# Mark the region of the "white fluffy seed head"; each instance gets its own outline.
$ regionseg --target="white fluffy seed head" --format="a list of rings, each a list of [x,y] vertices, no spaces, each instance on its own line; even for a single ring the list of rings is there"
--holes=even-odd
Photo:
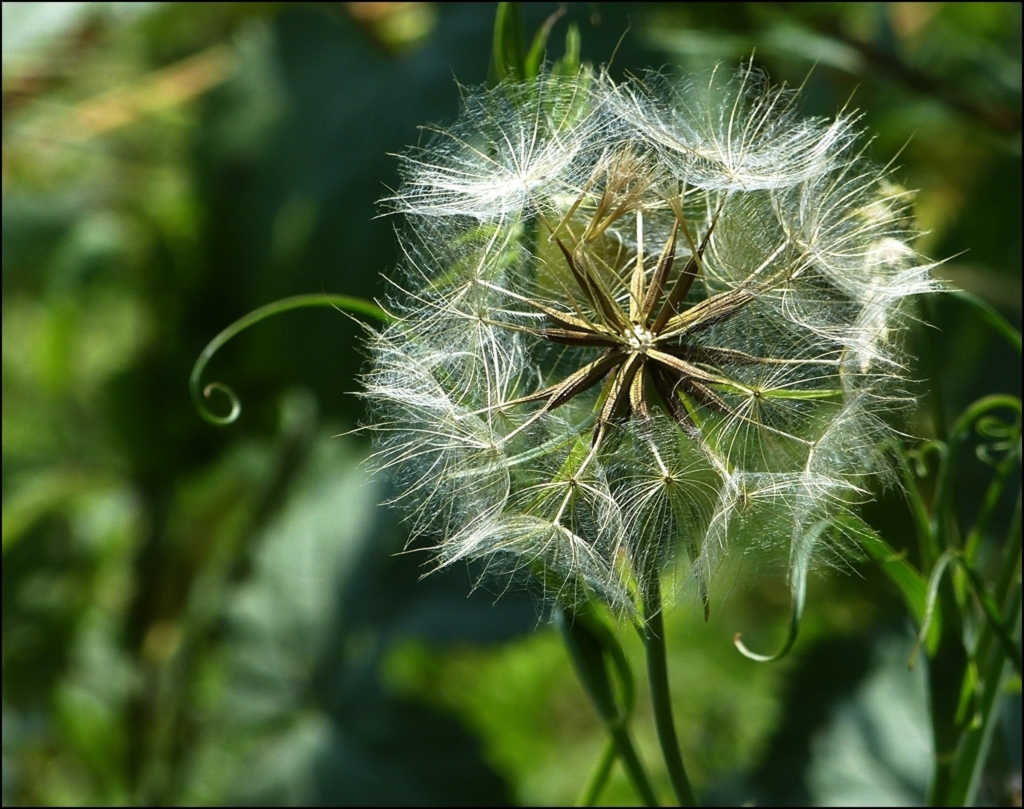
[[[892,416],[907,405],[900,340],[907,297],[934,289],[930,267],[913,249],[908,195],[857,148],[856,116],[844,113],[831,121],[799,117],[794,92],[774,87],[748,65],[730,77],[721,67],[707,79],[676,83],[659,75],[620,84],[592,71],[470,93],[459,121],[404,158],[405,183],[387,203],[410,221],[401,236],[404,259],[391,307],[400,317],[374,340],[366,388],[377,438],[376,464],[392,473],[415,532],[435,538],[439,566],[479,558],[490,573],[528,571],[563,604],[597,596],[623,614],[634,614],[645,580],[676,564],[688,569],[701,594],[725,553],[754,551],[784,559],[797,585],[815,561],[833,562],[845,552],[838,520],[865,497],[866,480],[882,471],[880,445],[893,435]]]
[[[460,120],[452,127],[428,129],[426,144],[401,158],[405,183],[398,193],[384,200],[397,211],[415,216],[437,217],[466,216],[481,221],[500,220],[526,210],[545,209],[559,196],[572,195],[587,172],[587,164],[601,148],[594,138],[611,138],[607,107],[595,101],[595,77],[585,70],[573,79],[556,76],[540,77],[535,83],[504,85],[487,92],[467,95]]]

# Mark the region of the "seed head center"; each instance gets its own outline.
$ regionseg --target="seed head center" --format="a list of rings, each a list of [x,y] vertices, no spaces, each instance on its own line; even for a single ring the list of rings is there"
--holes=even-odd
[[[633,322],[625,332],[625,338],[628,345],[636,352],[645,355],[649,349],[654,345],[654,336],[652,332],[644,326]]]

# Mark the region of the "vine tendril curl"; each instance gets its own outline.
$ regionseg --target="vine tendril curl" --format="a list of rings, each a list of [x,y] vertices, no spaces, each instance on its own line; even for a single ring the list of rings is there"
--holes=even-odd
[[[242,412],[239,398],[230,387],[220,382],[212,382],[201,388],[201,378],[206,366],[215,353],[229,340],[251,326],[273,315],[299,308],[329,306],[345,313],[365,316],[386,323],[391,322],[394,318],[377,304],[361,298],[341,295],[329,295],[320,293],[293,296],[267,304],[252,311],[225,328],[207,344],[197,359],[190,374],[189,387],[192,402],[200,416],[207,422],[216,426],[226,426],[236,421]],[[226,395],[231,408],[227,415],[219,416],[210,410],[205,400],[211,400],[214,390]]]

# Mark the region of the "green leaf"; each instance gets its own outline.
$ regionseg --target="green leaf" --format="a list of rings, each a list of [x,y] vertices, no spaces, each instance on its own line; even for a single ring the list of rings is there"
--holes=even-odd
[[[1022,672],[1022,665],[1021,652],[1017,647],[1012,635],[1012,627],[1008,627],[1004,622],[1000,607],[995,600],[977,571],[958,554],[958,560],[967,575],[970,587],[982,608],[992,630],[996,635],[1007,657],[1013,665],[1018,677]]]
[[[549,16],[535,34],[525,61],[524,75],[526,79],[534,79],[539,75],[549,37],[554,25],[565,13],[565,6],[560,6],[558,10]]]
[[[927,608],[928,581],[905,557],[905,553],[896,552],[874,529],[857,516],[847,514],[840,517],[838,521],[840,527],[857,540],[868,555],[897,587],[908,609],[920,627],[924,620]],[[931,654],[937,647],[941,633],[941,611],[936,610],[929,625],[926,638],[927,648]]]
[[[998,717],[1000,696],[1011,682],[1006,669],[1007,647],[1005,643],[994,645],[990,639],[997,629],[990,621],[982,627],[975,648],[975,660],[981,664],[981,682],[975,709],[974,721],[969,724],[961,740],[951,780],[950,797],[961,805],[969,805],[973,802],[984,767],[991,738]],[[1008,535],[1007,549],[994,589],[996,603],[1006,603],[1002,625],[1012,627],[1019,626],[1021,605],[1021,590],[1019,579],[1021,548],[1021,499],[1019,495]],[[1019,672],[1019,653],[1011,641],[1017,660],[1017,671]],[[1019,673],[1015,680],[1015,688],[1020,689]]]
[[[580,55],[581,43],[581,36],[578,28],[574,23],[569,25],[566,35],[565,54],[555,64],[553,71],[569,78],[578,75],[581,65]]]
[[[786,640],[778,652],[768,655],[756,653],[748,649],[741,639],[741,632],[734,635],[734,645],[745,657],[756,662],[775,662],[786,656],[792,648],[798,637],[806,600],[806,584],[808,568],[807,552],[799,553],[790,569],[792,606],[790,624]],[[806,547],[813,545],[821,534],[829,529],[830,523],[825,520],[820,520],[808,530]]]
[[[501,2],[498,6],[495,20],[492,59],[488,79],[488,86],[493,87],[504,81],[523,81],[527,75],[523,47],[524,36],[521,15],[518,3]]]
[[[203,741],[210,783],[228,775],[226,802],[262,805],[507,805],[511,799],[503,781],[483,759],[478,741],[460,721],[438,709],[394,694],[383,688],[375,670],[390,639],[415,631],[394,604],[374,604],[373,615],[353,622],[353,600],[365,582],[390,561],[379,557],[382,536],[379,522],[388,513],[376,505],[382,492],[368,481],[352,442],[320,434],[279,512],[269,521],[252,549],[250,576],[226,597],[224,653],[229,671],[215,716],[220,718]],[[438,592],[435,587],[418,605],[420,614],[434,610]],[[403,584],[412,591],[416,570]],[[471,623],[464,611],[458,631]]]
[[[1022,353],[1022,333],[1011,324],[991,305],[977,296],[962,290],[956,290],[952,293],[953,297],[973,307],[983,320],[987,323],[1007,341],[1018,353]]]

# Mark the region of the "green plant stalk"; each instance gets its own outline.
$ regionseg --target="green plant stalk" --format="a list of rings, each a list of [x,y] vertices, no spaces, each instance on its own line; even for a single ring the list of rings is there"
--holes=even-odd
[[[683,806],[697,806],[697,801],[685,770],[673,720],[670,695],[659,580],[657,576],[652,576],[653,582],[644,592],[644,602],[645,622],[643,631],[652,701],[657,731],[670,780],[679,803]]]
[[[903,481],[904,488],[914,523],[918,540],[920,564],[923,570],[931,570],[941,553],[928,512],[917,486],[917,481],[904,452],[897,449],[895,453]]]
[[[948,795],[950,790],[953,765],[962,729],[957,719],[963,680],[967,670],[967,658],[962,639],[961,621],[951,578],[945,576],[939,585],[939,603],[942,615],[942,629],[935,653],[929,658],[928,673],[929,700],[935,760],[928,802],[932,806],[949,805]]]
[[[1018,569],[1021,563],[1022,550],[1021,527],[1021,515],[1022,505],[1020,492],[1018,495],[1015,510],[1007,536],[1005,555],[991,596],[997,605],[1005,605],[1011,591],[1019,576]],[[995,627],[986,622],[979,631],[974,650],[975,659],[983,660],[988,656],[989,650],[995,641]],[[1014,625],[1012,621],[1003,625],[1012,629]]]
[[[989,745],[998,717],[998,699],[1010,674],[1010,669],[1006,666],[1007,656],[1000,646],[992,649],[991,658],[982,678],[981,692],[978,696],[977,717],[965,733],[963,741],[957,754],[955,767],[950,778],[949,804],[953,806],[973,806],[988,753]],[[1013,605],[1005,617],[1007,622],[1020,620],[1021,593],[1018,585]]]
[[[1021,655],[1002,616],[1002,607],[998,605],[979,574],[966,563],[961,552],[951,549],[942,554],[934,568],[929,582],[926,607],[917,646],[914,655],[934,622],[936,602],[945,571],[955,561],[966,576],[970,588],[988,621],[982,625],[991,630],[1002,645],[1005,653],[1012,663],[1019,677],[1022,668]],[[968,676],[965,680],[961,692],[961,704],[965,711],[968,698],[973,688],[973,675],[968,668]],[[976,672],[978,660],[984,660],[989,649],[978,643],[970,657],[970,664]],[[1019,559],[1019,548],[1015,559]]]
[[[998,699],[1002,692],[1007,670],[1005,664],[1007,657],[1005,644],[996,643],[996,627],[987,621],[981,628],[974,649],[974,660],[985,664],[980,674],[975,715],[963,735],[950,781],[949,802],[958,805],[968,805],[973,803],[984,766],[992,733],[996,723]],[[1021,498],[1019,494],[1007,537],[1006,550],[992,596],[997,605],[1006,605],[1003,614],[1003,626],[1015,630],[1020,620],[1021,592],[1019,581],[1019,569],[1021,561]]]
[[[988,591],[979,574],[972,568],[965,565],[964,569],[967,574],[971,587],[988,620],[986,626],[991,627],[1003,648],[1004,652],[1012,664],[1018,676],[1022,674],[1022,661],[1021,654],[1012,637],[1012,625],[1007,625],[994,599]],[[975,661],[984,658],[976,656]]]
[[[963,642],[962,614],[952,575],[937,580],[938,606],[942,622],[938,644],[928,662],[928,693],[934,752],[933,774],[928,795],[928,804],[932,806],[948,805],[954,761],[962,730],[959,712],[963,681],[968,669],[968,661]],[[955,551],[957,542],[950,536],[956,522],[946,516],[952,509],[947,495],[934,503],[935,527],[939,546],[945,549],[938,561],[945,559],[945,553]]]
[[[625,726],[619,723],[609,723],[607,728],[618,755],[622,759],[624,766],[641,798],[647,806],[659,806],[660,802],[657,797]]]
[[[974,565],[983,534],[1001,497],[1006,481],[1017,461],[1014,453],[1007,453],[1000,461],[996,467],[996,475],[988,487],[981,509],[975,522],[964,543],[964,556],[969,565]]]
[[[955,772],[958,751],[967,720],[960,712],[961,697],[965,692],[965,678],[970,675],[967,656],[963,641],[961,600],[952,579],[946,579],[939,585],[939,605],[943,621],[939,644],[929,664],[929,692],[935,757],[935,768],[929,795],[930,805],[949,805],[953,800],[954,793],[963,796],[970,790],[962,785],[963,778]],[[1003,407],[1020,412],[1020,400],[1010,395],[993,395],[974,402],[959,416],[950,433],[947,454],[940,469],[933,512],[933,528],[941,547],[947,550],[956,549],[959,527],[954,516],[953,499],[953,475],[960,454],[962,439],[967,436],[978,419],[992,409]],[[985,638],[996,632],[995,627],[989,621],[983,630]],[[998,678],[1002,677],[1002,661],[997,673],[987,675]],[[983,727],[989,717],[982,715]],[[973,656],[975,663],[981,658]]]
[[[1009,343],[1018,353],[1022,353],[1022,335],[993,307],[982,299],[968,292],[961,290],[956,290],[952,292],[953,297],[973,307],[987,323]]]
[[[962,615],[951,575],[938,581],[938,604],[942,622],[938,645],[929,659],[928,672],[929,703],[935,759],[928,803],[933,806],[949,805],[949,794],[956,752],[962,733],[962,718],[959,714],[964,678],[968,671],[968,660],[963,641]],[[949,538],[940,536],[940,544],[950,550],[956,546]],[[946,509],[946,505],[939,501],[935,507],[937,511]]]
[[[956,719],[963,677],[967,669],[967,659],[963,644],[959,609],[952,581],[947,578],[940,583],[939,603],[942,625],[938,643],[929,659],[928,672],[928,694],[935,760],[928,795],[928,805],[945,805],[950,786],[954,758],[960,732]],[[935,559],[934,551],[942,552],[952,547],[949,527],[953,523],[949,493],[957,441],[957,428],[950,432],[947,426],[942,376],[930,335],[922,335],[920,350],[931,386],[930,400],[936,437],[948,444],[946,457],[940,468],[933,507],[930,536],[921,537],[928,542],[922,545],[922,560]],[[919,296],[918,301],[923,323],[934,323],[930,303],[926,296]],[[928,576],[932,571],[927,565],[922,571]]]
[[[940,441],[945,441],[948,435],[945,411],[945,400],[940,371],[941,369],[937,359],[933,341],[930,333],[922,333],[927,329],[923,326],[916,331],[920,337],[920,352],[931,387],[930,403],[935,434]],[[917,296],[917,302],[923,324],[934,324],[928,296]]]
[[[600,758],[577,803],[578,806],[594,806],[607,783],[617,756],[617,749],[613,740],[609,738],[606,743]]]
[[[1000,645],[993,649],[978,699],[976,717],[965,732],[957,757],[955,769],[951,774],[949,791],[947,796],[949,805],[965,806],[973,803],[984,765],[997,716],[996,709],[1007,671],[1005,666],[1006,658],[1004,647]],[[1020,619],[1021,591],[1018,586],[1009,605],[1005,619],[1007,624],[1015,626]]]
[[[953,581],[948,577],[939,584],[939,608],[943,623],[938,645],[929,662],[928,676],[930,708],[935,759],[934,771],[929,796],[930,805],[947,805],[949,801],[955,756],[962,731],[963,718],[958,716],[964,678],[968,671],[967,656],[963,643],[960,599]],[[953,476],[960,453],[962,441],[979,417],[999,406],[1019,411],[1020,403],[1014,396],[994,395],[974,402],[959,416],[949,434],[946,457],[940,467],[933,507],[932,532],[938,548],[944,551],[958,548],[959,527],[955,518],[953,504]],[[922,546],[922,558],[926,559],[932,548]]]
[[[607,731],[615,749],[642,801],[648,806],[658,806],[660,803],[629,734],[627,726],[632,700],[632,677],[623,672],[622,667],[628,668],[625,656],[611,632],[591,613],[579,612],[567,615],[560,607],[556,612],[556,621],[559,625],[578,675]],[[605,659],[607,655],[619,668],[623,691],[623,705],[618,705],[609,679]]]

